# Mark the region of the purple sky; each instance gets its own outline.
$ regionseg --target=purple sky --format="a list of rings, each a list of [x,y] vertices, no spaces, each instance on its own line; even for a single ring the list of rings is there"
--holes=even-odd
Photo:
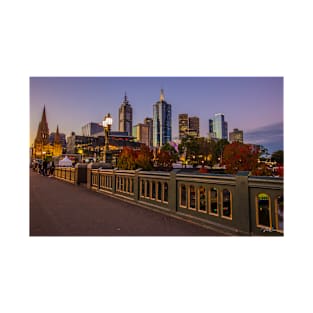
[[[82,126],[89,122],[101,122],[105,114],[109,112],[113,115],[113,131],[118,129],[118,109],[126,92],[130,103],[133,108],[133,125],[143,121],[144,117],[152,117],[153,104],[159,99],[160,89],[164,88],[165,100],[172,105],[172,132],[173,138],[178,137],[178,114],[183,113],[200,117],[200,136],[206,136],[208,131],[208,119],[212,117],[214,113],[223,113],[228,124],[228,131],[237,128],[244,130],[244,138],[246,142],[253,140],[271,145],[269,133],[273,127],[276,132],[279,124],[279,138],[276,145],[272,149],[283,149],[283,77],[277,77],[81,77],[30,77],[30,142],[33,143],[41,117],[44,104],[46,105],[47,118],[50,132],[55,131],[58,123],[59,130],[67,136],[73,131],[80,135]]]

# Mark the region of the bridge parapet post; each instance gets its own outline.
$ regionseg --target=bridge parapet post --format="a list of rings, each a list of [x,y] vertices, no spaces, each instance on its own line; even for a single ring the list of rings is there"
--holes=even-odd
[[[168,201],[168,206],[170,210],[176,212],[177,210],[177,187],[176,174],[181,170],[179,169],[173,169],[170,173],[170,177],[168,185],[169,190],[168,191],[169,196],[170,194]]]
[[[249,171],[239,171],[235,177],[236,181],[234,200],[233,208],[234,206],[233,214],[233,218],[235,222],[236,220],[236,225],[234,225],[238,230],[244,234],[250,234],[251,230],[251,219],[250,215],[249,196],[249,188],[248,183]]]
[[[87,164],[85,163],[77,163],[75,166],[75,178],[74,183],[78,185],[81,184],[87,183]]]
[[[135,201],[138,201],[139,199],[140,186],[139,185],[139,174],[142,169],[137,169],[136,171],[135,169],[134,180],[134,197]]]
[[[115,194],[116,190],[116,169],[113,169],[112,174],[112,193]]]

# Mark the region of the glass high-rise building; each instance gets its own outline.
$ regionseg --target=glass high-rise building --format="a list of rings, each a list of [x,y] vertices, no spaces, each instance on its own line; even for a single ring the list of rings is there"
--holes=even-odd
[[[161,89],[160,100],[153,105],[153,147],[160,147],[172,140],[172,136],[171,105],[165,101],[163,88]]]
[[[132,119],[133,121],[132,109],[131,105],[130,105],[126,94],[125,92],[124,100],[121,105],[119,109],[119,131],[128,133],[128,137],[132,135]]]
[[[216,113],[218,114],[214,114],[213,121],[213,131],[215,138],[220,139],[228,139],[228,123],[225,121],[224,116],[222,113]]]

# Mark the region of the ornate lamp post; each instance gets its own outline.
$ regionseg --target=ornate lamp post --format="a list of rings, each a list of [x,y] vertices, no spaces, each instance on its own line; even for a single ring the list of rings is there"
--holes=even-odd
[[[113,120],[109,112],[104,118],[103,120],[103,124],[105,136],[105,143],[104,148],[103,161],[106,163],[111,163],[112,161],[112,157],[111,153],[109,149],[109,140],[108,136],[113,122]]]

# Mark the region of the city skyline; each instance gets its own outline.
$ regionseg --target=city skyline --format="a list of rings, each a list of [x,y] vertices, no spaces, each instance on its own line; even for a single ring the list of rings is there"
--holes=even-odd
[[[178,115],[183,113],[200,118],[200,136],[208,136],[208,120],[214,113],[223,113],[228,123],[228,133],[237,127],[244,131],[244,141],[249,143],[253,140],[260,142],[270,150],[283,149],[283,77],[277,77],[30,77],[30,144],[32,144],[35,136],[44,105],[45,105],[50,132],[54,131],[59,124],[59,131],[67,136],[73,131],[80,135],[82,126],[90,122],[101,122],[105,114],[110,112],[113,117],[113,125],[112,130],[118,130],[118,110],[126,92],[133,109],[133,125],[143,122],[146,117],[153,117],[153,104],[159,99],[160,89],[164,89],[165,100],[172,105],[172,139],[178,138]],[[271,126],[275,134],[271,135]],[[275,143],[270,142],[275,136]]]

